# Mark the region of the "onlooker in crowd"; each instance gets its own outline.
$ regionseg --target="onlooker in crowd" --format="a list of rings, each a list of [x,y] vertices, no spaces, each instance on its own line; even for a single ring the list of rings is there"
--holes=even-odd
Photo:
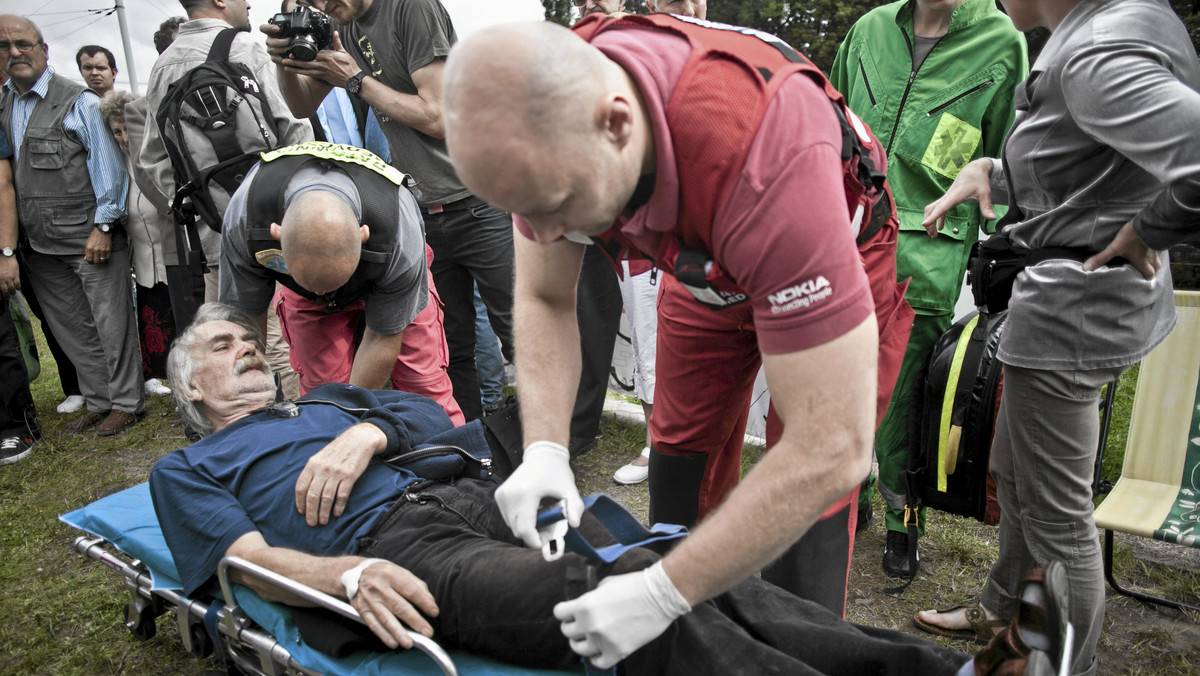
[[[837,53],[829,80],[888,150],[887,175],[894,196],[901,229],[897,244],[897,273],[900,281],[909,280],[906,298],[917,315],[888,411],[877,430],[875,443],[880,489],[886,502],[885,521],[887,532],[882,568],[889,576],[911,578],[915,573],[917,541],[910,541],[904,518],[906,498],[899,476],[907,468],[909,395],[917,374],[939,337],[951,326],[971,246],[976,241],[982,221],[977,204],[962,205],[949,214],[945,236],[930,240],[921,225],[926,205],[943,194],[965,164],[974,159],[997,155],[1013,117],[1012,96],[1014,86],[1025,78],[1028,68],[1024,38],[991,0],[900,0],[871,11],[854,24]],[[870,516],[873,477],[869,477],[859,497],[859,523],[864,525]],[[917,534],[924,530],[924,508],[918,514]]]
[[[22,257],[19,247],[16,247],[15,263],[19,278],[18,287],[23,290],[23,294],[31,311],[38,319],[49,351],[56,362],[58,374],[64,398],[56,407],[56,411],[61,414],[69,414],[77,411],[84,406],[84,400],[80,392],[77,375],[74,366],[60,346],[44,316],[32,287],[28,281],[25,266],[20,262]],[[7,54],[0,54],[0,87],[8,80],[5,68],[7,61]]]
[[[32,22],[12,14],[0,16],[0,37],[5,43],[9,79],[0,98],[0,128],[13,142],[15,153],[15,186],[20,196],[18,211],[23,230],[22,256],[31,284],[41,302],[46,319],[77,369],[87,411],[66,428],[78,433],[93,428],[102,436],[113,435],[136,423],[143,413],[144,405],[136,322],[133,311],[128,238],[123,227],[128,177],[119,148],[100,118],[97,94],[59,76],[47,65],[49,48]]]
[[[261,356],[261,340],[246,317],[226,306],[207,303],[181,335],[169,357],[180,409],[211,437],[162,458],[151,473],[150,489],[163,532],[188,594],[210,582],[223,555],[238,556],[347,601],[363,616],[373,634],[391,648],[412,646],[411,632],[437,637],[443,646],[469,650],[527,667],[578,668],[581,650],[604,669],[616,662],[611,647],[562,635],[554,615],[567,605],[576,580],[600,576],[604,590],[629,577],[653,577],[663,564],[657,553],[635,547],[611,564],[596,566],[574,551],[547,562],[538,550],[525,549],[507,530],[492,498],[495,483],[470,478],[430,482],[374,458],[400,453],[416,445],[452,445],[474,451],[485,444],[477,424],[455,428],[432,401],[406,393],[326,386],[287,419],[271,416],[274,389]],[[1053,673],[1053,664],[1027,647],[1062,640],[1042,626],[1012,624],[1010,637],[975,658],[899,632],[859,627],[752,576],[711,601],[684,612],[663,634],[620,664],[623,675],[690,676],[700,673],[858,674],[932,676]],[[235,578],[271,600],[295,604],[296,598],[235,572]],[[612,541],[599,522],[589,514],[581,522],[582,534],[595,544]],[[1031,582],[1031,590],[1045,594],[1048,585]],[[1040,616],[1058,609],[1049,598]],[[347,412],[343,406],[367,410],[361,417]],[[636,618],[640,629],[654,620]]]
[[[310,119],[313,128],[315,140],[350,145],[367,149],[385,160],[390,162],[390,154],[387,140],[380,128],[378,121],[366,103],[360,97],[351,97],[344,89],[334,87],[322,102],[317,111]],[[281,4],[281,13],[291,13],[300,6],[298,0],[283,0]],[[317,5],[323,6],[322,1],[318,0]]]
[[[16,257],[18,237],[18,223],[11,162],[12,150],[6,135],[0,132],[0,465],[12,464],[25,458],[30,454],[40,434],[33,400],[29,388],[29,374],[21,349],[19,337],[9,309],[10,296],[20,290],[20,279]]]
[[[175,334],[175,327],[166,280],[161,241],[164,230],[169,232],[169,227],[160,223],[163,214],[142,194],[135,181],[130,181],[126,203],[128,217],[125,227],[132,248],[131,253],[136,291],[136,310],[141,351],[145,395],[150,396],[170,395],[170,389],[159,380],[167,377],[166,362],[168,347]],[[127,168],[132,174],[130,154],[131,138],[126,125],[126,109],[135,99],[126,91],[113,91],[101,100],[100,114],[124,153]]]
[[[231,27],[250,29],[246,0],[181,0],[189,20],[179,26],[178,36],[159,57],[151,71],[146,99],[147,114],[153,118],[167,92],[169,86],[194,67],[204,62],[218,32]],[[256,77],[260,86],[265,90],[283,146],[312,140],[312,128],[306,121],[293,118],[289,113],[276,81],[273,65],[259,41],[246,34],[235,37],[230,48],[230,60],[245,65]],[[147,124],[135,167],[135,177],[143,193],[162,213],[167,214],[175,191],[173,170],[157,124]],[[273,370],[281,376],[283,392],[289,399],[298,396],[298,383],[289,363],[286,344],[283,340],[273,308],[268,311],[267,356]],[[221,234],[199,221],[197,225],[204,255],[210,270],[205,276],[205,300],[216,300]],[[168,269],[181,264],[177,259],[175,234],[173,229],[163,235],[164,260]],[[163,33],[169,28],[163,25],[158,32]],[[174,224],[169,216],[164,224]]]
[[[614,480],[621,484],[636,484],[646,480],[649,474],[649,461],[652,444],[650,424],[652,419],[655,382],[655,369],[657,334],[657,310],[659,270],[644,260],[622,261],[623,275],[620,281],[620,289],[630,333],[629,337],[634,359],[634,392],[640,401],[647,427],[644,447],[634,460],[618,469],[614,474]]]
[[[491,327],[482,299],[476,287],[474,295],[474,300],[476,315],[476,347],[476,365],[480,386],[482,410],[484,416],[497,412],[504,403],[503,390],[505,378],[505,366],[498,339]]]
[[[367,150],[344,145],[313,142],[265,154],[231,198],[226,214],[220,285],[220,301],[252,314],[263,328],[276,283],[282,284],[276,308],[303,394],[328,382],[341,382],[376,390],[390,382],[394,389],[421,394],[438,402],[457,425],[464,422],[447,374],[447,351],[439,298],[427,267],[430,254],[422,235],[422,222],[415,198],[403,184],[405,176]]]
[[[651,577],[621,576],[572,603],[559,617],[588,623],[607,613],[606,626],[572,631],[581,645],[616,645],[625,654],[653,638],[685,607],[711,597],[788,552],[787,588],[842,613],[853,537],[853,500],[868,468],[876,411],[891,393],[878,383],[878,372],[895,374],[910,317],[887,254],[870,272],[885,279],[875,300],[852,227],[842,161],[843,127],[820,74],[789,71],[800,57],[781,42],[657,14],[610,22],[595,16],[576,28],[595,31],[590,44],[555,24],[513,24],[485,29],[460,45],[448,61],[445,93],[447,140],[459,174],[480,195],[520,215],[515,246],[518,353],[535,357],[516,362],[526,445],[523,462],[495,495],[513,532],[532,547],[541,543],[534,520],[542,498],[564,499],[570,518],[583,511],[564,443],[577,370],[574,283],[587,239],[643,252],[685,280],[662,274],[651,454],[651,521],[700,524]],[[777,417],[768,427],[770,450],[737,487],[743,436],[754,378],[764,363]],[[710,45],[742,63],[706,114],[678,102],[713,95],[708,81],[689,77],[719,58],[693,55],[694,45]],[[886,211],[873,241],[891,255],[895,233]],[[774,73],[774,88],[763,91],[760,68]],[[860,146],[882,161],[881,148]],[[887,323],[879,327],[876,302]],[[741,127],[740,135],[715,132]],[[721,185],[733,186],[720,201]]]
[[[175,16],[167,19],[163,21],[155,32],[153,36],[154,45],[158,54],[162,54],[174,41],[178,34],[180,26],[188,20],[184,17]]]
[[[707,0],[657,0],[645,0],[647,8],[650,12],[659,12],[676,14],[698,18],[702,19],[706,18],[706,14]]]
[[[646,444],[637,457],[614,474],[614,481],[624,484],[640,483],[648,478],[650,452],[652,444],[650,425],[653,407],[657,329],[658,270],[644,260],[622,261],[624,275],[620,278],[620,287],[630,331],[630,338],[635,360],[634,379],[637,396],[640,400],[647,425]],[[678,0],[656,3],[652,0],[646,0],[648,12],[665,12],[701,19],[706,19],[706,0]]]
[[[1200,64],[1187,31],[1166,0],[1001,0],[1017,30],[1045,27],[1053,32],[1024,83],[1016,87],[1016,118],[999,160],[985,158],[969,163],[943,197],[927,207],[925,223],[932,236],[950,223],[945,219],[961,202],[978,202],[985,217],[993,218],[992,201],[1010,206],[998,236],[1019,254],[1059,247],[1054,257],[1032,265],[1016,276],[998,356],[1004,365],[1004,389],[989,461],[1001,508],[999,558],[992,567],[977,609],[918,613],[917,625],[939,633],[972,636],[970,617],[1005,618],[1017,613],[1018,569],[1055,559],[1069,562],[1070,620],[1076,632],[1071,674],[1096,674],[1105,600],[1100,547],[1094,522],[1091,486],[1099,432],[1096,412],[1101,387],[1152,350],[1176,326],[1171,275],[1161,252],[1175,243],[1200,240]]]
[[[78,50],[76,56],[77,66],[85,84],[102,98],[114,89],[114,78],[118,71],[113,54],[109,49],[96,45],[85,45]]]
[[[440,102],[445,58],[456,41],[454,26],[439,0],[330,0],[315,4],[341,25],[333,49],[321,51],[310,63],[284,58],[289,41],[268,37],[268,50],[279,65],[279,83],[295,115],[312,116],[332,87],[342,87],[371,106],[389,143],[393,165],[416,179],[418,199],[424,215],[427,242],[435,254],[431,269],[445,307],[445,330],[450,352],[450,378],[454,385],[454,395],[468,421],[480,417],[482,408],[476,369],[473,285],[477,283],[507,361],[512,359],[511,326],[513,250],[511,217],[471,194],[459,180],[446,152]],[[266,24],[261,29],[271,37],[278,29]]]

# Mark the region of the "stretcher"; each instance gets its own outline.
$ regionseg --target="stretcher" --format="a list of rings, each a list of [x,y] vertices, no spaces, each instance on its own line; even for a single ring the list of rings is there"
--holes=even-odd
[[[516,667],[464,652],[444,650],[433,640],[413,634],[415,650],[382,652],[362,651],[343,657],[332,657],[305,643],[287,605],[267,602],[249,588],[229,583],[229,571],[236,569],[280,587],[344,617],[362,622],[349,604],[233,556],[223,560],[218,572],[221,594],[214,598],[188,598],[181,592],[182,586],[153,509],[148,484],[144,483],[106,497],[60,517],[63,522],[88,534],[75,539],[73,549],[85,557],[101,562],[119,574],[130,597],[124,608],[124,623],[136,639],[147,640],[155,636],[158,617],[173,609],[184,649],[197,658],[215,654],[226,666],[255,676],[362,674],[462,674],[494,676],[580,673]]]

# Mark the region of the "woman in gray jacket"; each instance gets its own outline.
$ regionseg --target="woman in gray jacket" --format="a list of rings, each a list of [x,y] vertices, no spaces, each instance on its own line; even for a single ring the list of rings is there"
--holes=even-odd
[[[1072,251],[1028,266],[1015,279],[999,356],[1004,365],[1005,389],[991,452],[991,471],[998,484],[1001,507],[1000,550],[977,607],[919,613],[914,621],[923,629],[944,635],[985,636],[997,618],[1009,618],[1017,609],[1016,586],[1027,569],[1059,559],[1068,565],[1072,620],[1076,633],[1072,674],[1093,674],[1097,670],[1096,647],[1103,622],[1104,600],[1101,554],[1092,514],[1091,481],[1099,432],[1096,412],[1101,387],[1152,350],[1175,326],[1171,276],[1163,249],[1200,237],[1200,67],[1187,31],[1166,0],[1001,0],[1018,30],[1044,26],[1053,33],[1026,80],[1015,92],[1016,118],[1001,159],[980,159],[966,166],[944,197],[926,207],[925,226],[934,237],[951,207],[973,200],[990,219],[993,200],[1016,210],[1001,234],[1017,252],[1057,249]]]

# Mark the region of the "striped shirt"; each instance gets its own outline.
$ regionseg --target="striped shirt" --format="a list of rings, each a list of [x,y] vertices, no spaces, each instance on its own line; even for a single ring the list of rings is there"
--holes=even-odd
[[[125,215],[129,178],[120,149],[103,121],[98,109],[99,97],[89,90],[85,90],[78,96],[73,110],[64,117],[64,130],[74,135],[89,152],[86,162],[97,204],[95,223],[110,223]],[[19,159],[28,120],[35,106],[46,96],[54,69],[49,66],[30,90],[23,95],[17,92],[11,79],[2,87],[14,93],[11,124],[14,161]]]

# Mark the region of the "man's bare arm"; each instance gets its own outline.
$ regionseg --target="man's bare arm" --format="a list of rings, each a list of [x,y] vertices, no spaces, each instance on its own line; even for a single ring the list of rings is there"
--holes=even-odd
[[[798,352],[762,356],[773,404],[783,423],[782,437],[729,496],[725,503],[663,561],[664,569],[681,594],[692,605],[725,591],[775,559],[808,530],[828,506],[861,482],[868,473],[875,421],[877,325],[873,314],[850,332],[825,344]]]
[[[406,626],[426,636],[432,636],[433,631],[425,616],[436,617],[439,608],[424,582],[405,569],[389,562],[380,561],[363,570],[359,580],[358,593],[350,601],[372,631],[391,648],[411,648],[412,642],[407,633]],[[357,556],[323,557],[269,545],[257,530],[238,537],[226,552],[226,556],[236,556],[335,597],[345,599],[347,594],[340,578],[341,574],[368,560]],[[312,605],[306,601],[250,576],[234,571],[232,577],[234,581],[249,587],[265,599],[293,605]]]
[[[268,51],[279,66],[280,87],[294,116],[307,117],[315,113],[331,86],[344,87],[347,80],[364,69],[342,46],[339,35],[335,33],[332,48],[320,51],[313,61],[298,61],[281,57],[287,46],[287,40],[268,38]],[[442,114],[442,80],[445,60],[439,58],[411,73],[411,77],[417,89],[417,94],[406,94],[393,89],[373,77],[364,78],[359,96],[379,114],[435,138],[445,138]],[[263,28],[269,35],[275,32]]]
[[[365,331],[362,341],[355,355],[352,366],[349,384],[368,389],[381,389],[388,380],[394,369],[402,347],[403,331],[393,335],[382,335],[367,327]]]
[[[576,311],[576,289],[584,246],[563,240],[547,244],[534,242],[514,230],[514,244],[516,277],[514,291],[514,333],[516,352],[522,356],[515,360],[517,385],[522,401],[522,418],[525,443],[544,440],[566,445],[569,440],[569,423],[581,367],[580,344]]]

